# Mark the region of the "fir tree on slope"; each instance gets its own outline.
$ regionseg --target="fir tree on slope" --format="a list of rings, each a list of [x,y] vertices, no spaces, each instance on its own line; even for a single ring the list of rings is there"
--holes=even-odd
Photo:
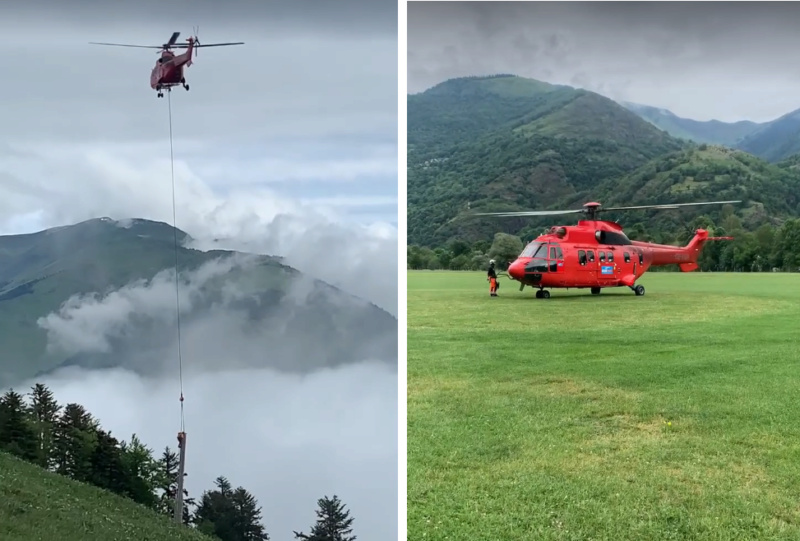
[[[356,536],[352,535],[352,525],[354,518],[350,516],[350,513],[335,494],[332,498],[324,497],[318,500],[317,520],[315,525],[311,529],[309,534],[294,531],[295,539],[302,539],[306,541],[356,541]]]
[[[204,492],[197,507],[194,518],[198,530],[208,535],[215,536],[223,541],[269,541],[269,536],[261,523],[261,511],[254,497],[242,487],[234,489],[228,480],[221,476],[214,481],[217,489]]]

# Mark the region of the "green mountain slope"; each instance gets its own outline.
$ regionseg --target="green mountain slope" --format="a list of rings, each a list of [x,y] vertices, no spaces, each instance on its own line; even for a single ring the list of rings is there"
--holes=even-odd
[[[186,541],[210,541],[210,538],[188,528],[176,525],[166,517],[130,500],[92,486],[77,482],[0,452],[0,538],[4,541],[110,541],[114,540],[161,541],[165,540]]]
[[[719,144],[747,152],[770,162],[778,162],[800,152],[800,110],[793,111],[772,121],[761,123],[746,121],[727,123],[715,120],[707,121],[698,121],[679,117],[668,110],[645,105],[622,102],[623,106],[659,128],[666,131],[672,136],[701,143]]]
[[[597,194],[607,206],[650,204],[663,201],[676,203],[697,201],[740,200],[744,202],[735,206],[735,213],[745,230],[753,231],[765,224],[777,226],[787,219],[800,216],[800,176],[797,172],[773,165],[742,151],[702,144],[698,147],[665,155],[654,160],[633,173],[598,186]],[[617,220],[629,227],[632,236],[640,238],[653,237],[669,242],[691,229],[690,223],[699,216],[706,216],[716,223],[721,223],[730,210],[719,206],[711,206],[679,210],[628,212],[615,215],[609,213],[605,218]]]
[[[166,224],[139,219],[123,224],[104,218],[27,235],[0,236],[0,357],[0,385],[6,386],[65,365],[96,367],[124,366],[142,373],[155,373],[164,362],[164,351],[172,345],[176,335],[174,321],[161,314],[174,314],[174,288],[168,274],[154,279],[158,272],[174,268],[174,229]],[[397,360],[397,319],[379,308],[320,281],[313,280],[281,262],[280,258],[179,248],[179,260],[182,277],[204,270],[191,279],[182,304],[188,309],[181,322],[189,326],[217,316],[249,338],[253,352],[236,357],[220,343],[220,362],[230,366],[267,366],[287,370],[304,370],[370,358]],[[171,306],[165,301],[157,301],[169,308],[150,314],[129,315],[102,347],[79,347],[48,349],[47,316],[62,310],[60,320],[74,316],[76,298],[95,305],[118,300],[124,306],[136,307],[136,294],[148,293],[150,304],[171,294]],[[128,286],[122,293],[106,298],[107,294]],[[307,331],[314,328],[314,339],[309,341]],[[158,295],[158,284],[165,284],[163,294]],[[188,236],[179,231],[179,240]],[[73,305],[64,305],[71,297]]]
[[[762,128],[769,123],[757,123],[750,121],[742,121],[729,123],[716,120],[700,121],[680,117],[668,110],[661,108],[627,102],[620,102],[624,107],[640,116],[657,127],[667,132],[672,136],[697,142],[717,144],[735,148],[745,137]]]
[[[795,110],[761,127],[746,137],[736,147],[771,162],[778,162],[800,152],[800,110]]]
[[[686,144],[675,139],[611,100],[591,92],[506,75],[450,80],[420,94],[408,96],[408,226],[409,244],[438,245],[455,236],[491,236],[495,230],[491,224],[463,224],[448,222],[467,208],[487,210],[502,208],[544,208],[589,192],[601,182],[627,174],[659,155],[684,148]]]
[[[509,210],[576,208],[588,201],[598,201],[607,206],[719,200],[743,200],[736,208],[710,207],[605,215],[607,219],[618,220],[637,238],[649,238],[661,242],[680,241],[702,216],[718,224],[732,214],[736,215],[725,226],[753,231],[765,224],[777,227],[787,219],[800,216],[800,174],[794,158],[776,166],[747,153],[719,146],[676,141],[633,113],[594,93],[531,84],[533,114],[527,113],[524,100],[514,102],[519,117],[509,120],[513,109],[507,100],[490,93],[467,92],[471,85],[486,85],[480,78],[458,80],[450,99],[462,105],[443,107],[449,127],[474,121],[473,109],[481,109],[483,118],[492,119],[477,136],[466,132],[456,143],[431,106],[420,116],[411,104],[425,102],[425,93],[409,97],[409,156],[408,160],[409,244],[439,248],[455,238],[473,244],[480,241],[490,242],[497,231],[533,238],[555,218],[476,219],[468,217],[470,213]],[[494,86],[506,81],[514,88],[520,88],[519,77],[496,77]],[[444,89],[453,81],[437,86],[436,103],[447,104]],[[492,116],[493,102],[504,114]],[[481,95],[489,96],[479,105],[471,105]],[[545,113],[544,102],[551,106]]]

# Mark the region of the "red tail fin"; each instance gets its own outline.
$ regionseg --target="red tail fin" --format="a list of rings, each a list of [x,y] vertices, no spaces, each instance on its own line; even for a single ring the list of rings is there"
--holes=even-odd
[[[733,240],[733,237],[709,237],[707,231],[702,229],[698,229],[695,236],[686,247],[692,261],[685,263],[679,263],[679,267],[682,272],[691,272],[698,269],[699,267],[696,261],[704,245],[708,241],[729,240]]]
[[[696,261],[704,245],[709,238],[707,230],[701,229],[697,229],[694,237],[693,237],[684,249],[684,253],[688,255],[689,261],[687,262],[677,263],[681,272],[691,272],[697,270],[699,266]]]

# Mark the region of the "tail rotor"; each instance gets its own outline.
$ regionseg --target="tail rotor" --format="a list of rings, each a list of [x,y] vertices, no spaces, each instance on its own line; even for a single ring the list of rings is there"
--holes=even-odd
[[[199,25],[197,26],[193,26],[193,30],[194,38],[195,45],[200,45],[200,41],[198,36],[199,32]],[[199,47],[195,49],[195,57],[197,57],[199,52]]]

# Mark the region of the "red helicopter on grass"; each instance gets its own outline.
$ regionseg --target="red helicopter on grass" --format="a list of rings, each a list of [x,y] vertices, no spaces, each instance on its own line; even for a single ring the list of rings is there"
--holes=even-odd
[[[113,46],[160,49],[160,56],[151,72],[150,83],[151,88],[157,91],[157,97],[163,97],[163,89],[170,91],[173,86],[182,85],[188,91],[190,87],[186,82],[184,75],[184,68],[192,65],[192,56],[196,48],[203,47],[242,45],[243,42],[201,44],[196,36],[187,38],[187,44],[174,44],[181,32],[174,32],[167,43],[159,46],[131,45],[127,44],[105,43],[90,42],[89,44]],[[176,56],[172,49],[186,48],[186,52]]]
[[[526,285],[537,288],[536,298],[550,298],[550,293],[546,288],[590,288],[593,295],[599,294],[602,288],[628,286],[638,296],[644,295],[646,289],[636,282],[650,267],[677,264],[682,272],[691,272],[698,268],[697,259],[706,241],[733,240],[733,237],[709,237],[708,231],[699,228],[686,246],[671,246],[631,240],[625,235],[621,226],[614,222],[597,220],[597,214],[604,211],[656,209],[672,209],[688,206],[741,203],[738,201],[709,202],[601,208],[600,203],[588,202],[580,209],[567,210],[484,213],[473,214],[480,216],[517,217],[583,213],[586,217],[573,226],[554,226],[528,244],[507,270],[508,277],[520,282],[520,292]]]

